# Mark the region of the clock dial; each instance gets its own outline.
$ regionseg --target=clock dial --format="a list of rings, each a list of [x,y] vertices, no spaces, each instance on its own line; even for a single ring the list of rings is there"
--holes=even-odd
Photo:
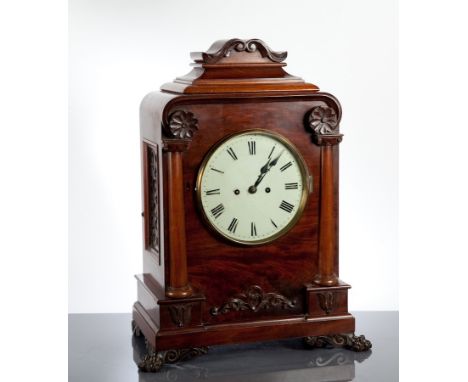
[[[294,146],[280,135],[262,130],[253,130],[231,136],[215,146],[209,153],[202,164],[197,178],[197,192],[201,210],[208,224],[217,232],[227,239],[239,243],[254,245],[270,242],[287,232],[299,218],[305,205],[308,193],[308,173],[302,157]]]

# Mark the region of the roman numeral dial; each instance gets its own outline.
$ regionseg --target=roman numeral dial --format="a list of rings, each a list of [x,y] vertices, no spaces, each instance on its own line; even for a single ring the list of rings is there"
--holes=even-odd
[[[223,203],[219,204],[215,207],[212,210],[211,208],[211,213],[214,217],[216,219],[221,216],[225,209]]]
[[[263,130],[252,130],[233,135],[217,143],[206,155],[200,167],[196,184],[197,198],[200,205],[201,215],[212,234],[221,236],[226,240],[247,245],[260,245],[273,241],[286,234],[296,224],[306,205],[308,193],[308,176],[307,168],[297,148],[286,139],[278,134]]]
[[[290,183],[285,183],[285,189],[287,190],[291,190],[298,189],[298,182],[292,182]]]
[[[291,213],[293,211],[294,207],[294,205],[283,200],[280,205],[279,208],[286,212]]]
[[[232,148],[233,147],[229,147],[227,150],[227,152],[231,157],[234,160],[238,160],[238,158],[235,152]]]
[[[249,154],[251,155],[255,155],[256,153],[256,142],[254,141],[249,141],[248,144],[249,150]]]
[[[220,195],[220,189],[218,188],[216,189],[214,189],[206,191],[205,192],[206,195]]]
[[[234,234],[235,234],[237,227],[237,226],[239,222],[237,218],[233,218],[228,228],[228,231]]]

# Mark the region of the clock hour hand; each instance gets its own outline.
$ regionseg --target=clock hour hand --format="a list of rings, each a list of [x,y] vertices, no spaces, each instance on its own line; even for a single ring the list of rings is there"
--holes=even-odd
[[[257,179],[254,185],[254,187],[257,187],[259,185],[263,178],[270,169],[270,161],[271,159],[269,158],[267,163],[261,168],[260,173],[260,174]]]
[[[276,165],[279,159],[284,151],[285,150],[281,151],[279,155],[273,160],[270,162],[268,170],[272,167]]]
[[[271,158],[269,158],[267,163],[261,168],[260,173],[254,185],[248,188],[249,193],[254,193],[257,191],[257,187],[271,168],[272,167],[276,165],[279,159],[283,152],[283,150],[275,159],[271,160]]]

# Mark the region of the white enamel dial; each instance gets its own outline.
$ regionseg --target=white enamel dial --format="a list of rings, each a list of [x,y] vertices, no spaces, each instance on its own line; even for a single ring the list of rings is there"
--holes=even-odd
[[[290,229],[298,219],[305,205],[308,193],[308,174],[302,158],[295,147],[280,135],[262,130],[255,130],[234,135],[218,144],[207,156],[199,171],[197,182],[197,192],[201,209],[209,225],[226,239],[240,243],[252,245],[266,243],[276,239]]]

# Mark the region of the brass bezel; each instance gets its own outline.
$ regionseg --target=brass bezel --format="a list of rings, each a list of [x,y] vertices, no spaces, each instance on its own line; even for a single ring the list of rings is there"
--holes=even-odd
[[[293,143],[283,136],[281,134],[262,129],[252,129],[229,135],[216,142],[206,154],[200,166],[197,176],[195,189],[198,207],[206,224],[213,232],[230,242],[247,246],[256,246],[270,243],[286,234],[298,221],[302,215],[308,199],[309,191],[309,172],[305,161],[299,151]],[[225,234],[212,224],[206,214],[202,204],[201,193],[201,183],[203,175],[206,169],[206,165],[213,154],[219,147],[229,140],[240,136],[258,134],[268,136],[279,141],[289,150],[295,159],[299,166],[303,185],[301,199],[299,206],[293,219],[282,229],[270,237],[253,241],[248,241],[235,239]]]

